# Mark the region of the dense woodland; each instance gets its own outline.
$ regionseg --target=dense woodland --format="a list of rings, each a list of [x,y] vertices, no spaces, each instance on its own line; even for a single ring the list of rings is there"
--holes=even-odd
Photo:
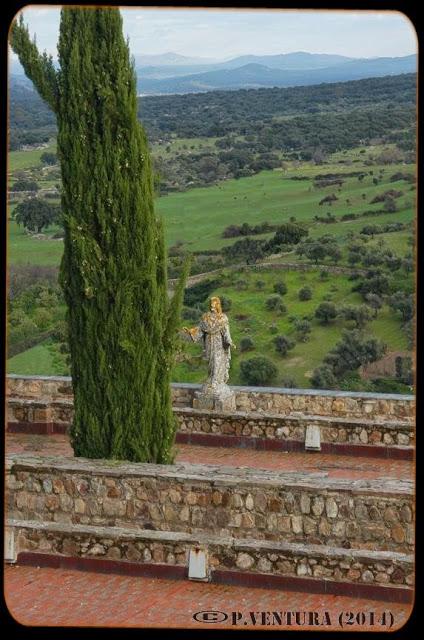
[[[221,91],[184,95],[139,97],[138,115],[146,128],[150,144],[173,135],[183,138],[204,137],[219,137],[230,135],[255,136],[267,149],[272,148],[309,147],[311,142],[310,138],[302,139],[302,135],[313,136],[330,116],[327,127],[334,134],[338,127],[344,128],[347,120],[356,132],[342,131],[337,135],[355,136],[356,143],[362,138],[380,136],[387,131],[413,127],[416,101],[416,74],[405,74],[397,76],[391,76],[330,84],[325,84],[302,87]],[[10,124],[11,142],[25,130],[37,130],[54,127],[55,119],[53,114],[37,94],[13,81],[10,90]],[[275,147],[271,145],[270,139],[280,132],[281,136]],[[323,135],[315,142],[334,144]],[[289,126],[279,120],[287,117],[294,117]],[[291,131],[293,140],[288,141],[282,136]],[[385,120],[385,128],[380,123],[380,116]],[[337,141],[336,146],[346,142],[342,139]],[[378,107],[378,117],[373,114]]]

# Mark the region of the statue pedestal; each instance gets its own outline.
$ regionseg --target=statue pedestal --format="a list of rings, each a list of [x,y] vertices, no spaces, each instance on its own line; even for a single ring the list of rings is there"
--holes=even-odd
[[[195,392],[193,400],[193,408],[205,410],[226,411],[235,411],[236,407],[235,394],[225,383],[217,386],[205,385],[203,386],[201,391]]]

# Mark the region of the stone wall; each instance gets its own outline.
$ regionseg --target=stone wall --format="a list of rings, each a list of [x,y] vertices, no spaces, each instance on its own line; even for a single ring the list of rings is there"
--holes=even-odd
[[[320,427],[321,443],[340,443],[380,445],[384,447],[388,445],[413,446],[415,441],[415,433],[414,426],[410,423],[405,421],[377,423],[356,418],[335,418],[327,416],[284,416],[278,415],[240,412],[232,413],[222,413],[207,411],[195,410],[188,408],[173,409],[179,421],[179,434],[209,434],[265,439],[277,442],[292,441],[304,444],[307,425],[316,425]]]
[[[136,530],[171,531],[192,534],[206,533],[228,538],[280,541],[330,545],[344,548],[409,552],[413,549],[413,516],[414,510],[413,485],[411,481],[391,480],[354,481],[328,477],[326,473],[281,473],[205,465],[176,464],[168,466],[66,458],[45,457],[17,454],[7,458],[8,509],[10,517],[17,520],[120,527]]]
[[[385,394],[374,394],[358,392],[343,392],[319,390],[289,389],[266,387],[240,387],[233,387],[236,395],[236,410],[247,413],[259,412],[281,415],[309,415],[345,418],[359,418],[381,422],[404,421],[413,422],[415,417],[415,397],[411,395]],[[21,376],[7,375],[7,394],[13,399],[33,399],[55,401],[72,399],[72,387],[70,378],[66,377]],[[200,385],[185,383],[173,383],[171,388],[174,407],[191,407],[195,391],[200,389]]]
[[[378,598],[383,590],[385,599],[409,602],[408,589],[414,582],[412,557],[396,552],[369,552],[281,542],[252,541],[196,536],[186,534],[150,531],[130,531],[121,528],[81,525],[68,526],[52,523],[40,526],[38,522],[23,522],[15,521],[12,525],[16,532],[16,541],[19,551],[65,557],[72,557],[135,563],[149,563],[180,567],[186,576],[189,552],[194,548],[201,548],[206,551],[208,571],[212,578],[216,572],[236,571],[250,574],[249,584],[253,583],[254,573],[265,579],[269,589],[275,577],[297,578],[303,581],[309,578],[308,590],[316,591],[316,582],[325,578],[325,592],[340,593],[344,584],[374,587],[372,595]],[[329,588],[333,582],[337,582],[336,591]],[[392,597],[391,589],[396,592]]]
[[[404,421],[386,422],[382,423],[355,418],[335,418],[327,416],[286,416],[271,414],[238,412],[226,413],[193,409],[188,407],[174,407],[174,413],[178,419],[179,427],[176,441],[208,444],[216,442],[218,446],[258,446],[275,450],[288,448],[292,449],[297,444],[299,449],[304,450],[306,430],[309,425],[316,425],[320,427],[322,450],[326,449],[325,444],[354,445],[363,454],[364,445],[368,445],[367,456],[372,454],[370,447],[381,449],[381,456],[386,454],[411,457],[415,441],[415,428],[410,422]],[[65,400],[40,401],[9,397],[7,413],[8,430],[32,433],[66,432],[73,419],[73,403],[71,399]],[[199,436],[206,437],[208,442],[199,441]]]

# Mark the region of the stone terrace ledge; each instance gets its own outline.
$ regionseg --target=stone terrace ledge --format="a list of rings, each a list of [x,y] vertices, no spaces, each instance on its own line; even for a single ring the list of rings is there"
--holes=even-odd
[[[164,465],[34,455],[21,453],[6,456],[8,516],[18,520],[54,521],[71,524],[92,524],[195,533],[203,532],[226,537],[264,539],[297,542],[319,543],[363,549],[411,552],[414,544],[414,488],[412,480],[392,478],[357,479],[332,477],[326,472],[281,472],[213,465],[181,463]]]
[[[375,394],[364,392],[351,392],[327,390],[293,389],[266,387],[232,386],[236,396],[236,411],[274,413],[282,415],[312,415],[366,418],[380,421],[403,420],[413,421],[415,416],[415,395]],[[7,378],[7,391],[11,398],[50,398],[54,400],[61,398],[72,398],[71,377],[37,376],[22,376],[10,374]],[[188,383],[171,383],[174,407],[191,407],[195,391],[200,389],[200,385]]]
[[[326,489],[353,493],[385,495],[412,495],[414,490],[413,480],[388,478],[365,480],[355,480],[340,478],[329,478],[327,472],[280,472],[244,467],[228,467],[220,465],[181,463],[166,465],[147,463],[136,463],[114,460],[98,460],[79,457],[75,458],[16,453],[7,455],[5,461],[5,471],[62,472],[76,474],[109,476],[126,479],[132,477],[148,477],[162,479],[166,478],[190,482],[206,483],[212,486],[224,485],[235,486],[258,486],[276,488],[294,487],[317,490],[320,486]]]

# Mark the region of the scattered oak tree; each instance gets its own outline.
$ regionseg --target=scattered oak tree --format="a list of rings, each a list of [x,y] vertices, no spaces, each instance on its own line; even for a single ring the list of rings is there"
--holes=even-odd
[[[277,368],[272,361],[265,357],[259,356],[240,362],[240,376],[242,381],[249,385],[260,386],[266,385],[275,380],[278,372]]]
[[[316,308],[315,312],[315,316],[321,324],[325,325],[330,323],[331,321],[336,319],[337,315],[337,309],[334,303],[328,302],[323,302]]]
[[[41,233],[44,228],[52,224],[60,222],[60,209],[57,205],[53,205],[39,198],[30,198],[18,204],[15,210],[15,220],[18,224],[23,226],[30,231]]]

